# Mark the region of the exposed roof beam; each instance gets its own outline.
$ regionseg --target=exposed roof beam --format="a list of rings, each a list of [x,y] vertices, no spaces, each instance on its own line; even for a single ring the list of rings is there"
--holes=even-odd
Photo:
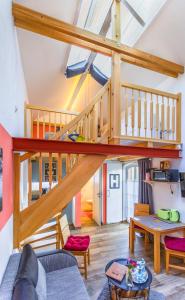
[[[82,0],[79,0],[77,5],[77,9],[76,9],[74,18],[73,22],[73,26],[74,24],[76,27],[78,19],[82,3]],[[66,66],[68,61],[69,55],[71,48],[72,45],[69,45],[67,50],[66,53],[65,58],[66,64]]]
[[[127,0],[121,0],[122,2],[127,8],[132,15],[138,22],[143,28],[145,26],[145,22],[144,21],[136,11],[129,3]]]
[[[156,71],[158,72],[174,77],[176,77],[184,72],[184,67],[180,65],[145,52],[122,44],[118,45],[114,40],[108,39],[96,34],[87,31],[65,22],[56,19],[35,11],[18,4],[13,3],[13,14],[15,21],[15,25],[21,28],[46,36],[68,43],[77,45],[81,47],[89,49],[92,51],[101,53],[105,55],[112,56],[112,51],[125,55],[130,58],[135,59],[140,61],[136,64],[134,60],[132,63],[137,65],[139,62],[142,67],[142,62],[144,62],[146,69],[148,63],[151,69],[152,64],[154,67],[154,72],[156,67],[161,71]]]
[[[144,147],[128,146],[120,145],[84,143],[83,142],[79,143],[51,140],[38,139],[20,138],[13,138],[13,151],[41,152],[54,153],[90,154],[115,155],[128,155],[148,157],[156,158],[154,157],[163,158],[181,158],[181,151],[177,149],[154,148]]]
[[[71,105],[72,106],[80,91],[83,84],[84,83],[88,73],[89,69],[91,65],[94,61],[97,55],[97,53],[93,52],[91,52],[87,61],[87,66],[85,71],[80,77],[76,87],[71,98],[67,107],[67,109],[71,109]],[[99,34],[102,36],[106,36],[107,33],[109,29],[111,22],[111,12],[113,1],[112,3],[107,14],[100,31]]]

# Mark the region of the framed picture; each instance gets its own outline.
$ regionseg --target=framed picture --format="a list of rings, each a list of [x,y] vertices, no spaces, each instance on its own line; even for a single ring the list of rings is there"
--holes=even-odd
[[[120,189],[120,174],[109,174],[109,189]]]
[[[3,151],[1,147],[0,150],[0,211],[2,211],[3,205],[3,177],[2,179],[3,175]]]

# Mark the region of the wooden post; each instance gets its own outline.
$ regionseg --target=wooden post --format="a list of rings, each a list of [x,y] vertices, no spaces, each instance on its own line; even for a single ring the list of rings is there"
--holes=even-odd
[[[121,67],[121,57],[119,53],[117,53],[113,52],[112,57],[112,66],[111,87],[111,105],[110,103],[111,113],[110,119],[111,125],[111,131],[110,135],[111,139],[113,139],[120,136],[121,120]],[[114,5],[114,16],[113,21],[114,19],[113,34],[113,38],[119,45],[121,41],[121,36],[120,15],[120,0],[115,0]]]
[[[42,154],[40,151],[39,160],[39,194],[41,198],[42,194],[42,180],[43,182],[42,175],[42,171],[43,173],[42,168]]]
[[[31,157],[28,161],[28,207],[31,203],[32,199],[32,162]]]
[[[181,122],[181,111],[182,113],[181,108],[181,92],[180,94],[179,92],[177,101],[176,114],[176,139],[179,143],[180,145],[181,141],[181,125],[182,127]]]
[[[13,236],[13,240],[14,248],[18,248],[19,246],[20,239],[19,238],[20,220],[20,155],[21,154],[17,153],[15,154],[14,155],[14,219]]]

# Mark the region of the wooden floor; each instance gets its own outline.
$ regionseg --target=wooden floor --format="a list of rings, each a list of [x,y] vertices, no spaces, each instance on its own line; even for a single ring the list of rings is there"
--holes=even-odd
[[[96,226],[92,227],[83,228],[80,230],[74,232],[86,233],[90,234],[91,238],[91,264],[88,270],[88,278],[85,282],[91,300],[97,299],[98,295],[102,288],[105,282],[104,268],[108,262],[112,259],[120,257],[130,257],[128,246],[128,224],[116,224],[114,225],[107,225],[100,227]],[[185,300],[185,273],[178,272],[174,271],[170,272],[170,275],[166,275],[164,271],[164,254],[162,257],[162,273],[158,275],[153,275],[153,279],[152,288],[162,293],[166,296],[166,300]],[[140,258],[144,258],[153,273],[153,251],[152,247],[145,252],[143,244],[143,239],[139,237],[136,240],[135,257]]]

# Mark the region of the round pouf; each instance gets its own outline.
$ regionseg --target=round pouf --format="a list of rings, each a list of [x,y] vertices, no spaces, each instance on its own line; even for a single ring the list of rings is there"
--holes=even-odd
[[[100,294],[97,299],[98,300],[111,300],[110,295],[109,287],[107,281],[103,288]],[[165,296],[162,294],[156,291],[152,290],[151,289],[150,294],[149,300],[165,300]]]

